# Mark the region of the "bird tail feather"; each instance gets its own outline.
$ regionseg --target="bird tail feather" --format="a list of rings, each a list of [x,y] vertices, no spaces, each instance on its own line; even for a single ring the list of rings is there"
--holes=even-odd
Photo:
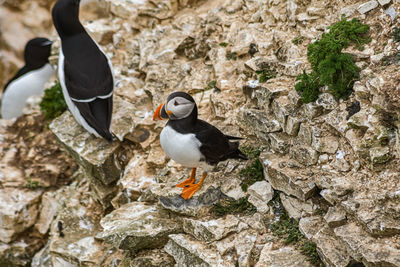
[[[241,137],[237,137],[228,135],[224,135],[229,139],[227,140],[241,140],[244,138]]]
[[[237,142],[230,142],[231,148],[232,153],[229,154],[228,158],[239,159],[248,160],[248,158],[243,152],[239,150],[239,143]]]

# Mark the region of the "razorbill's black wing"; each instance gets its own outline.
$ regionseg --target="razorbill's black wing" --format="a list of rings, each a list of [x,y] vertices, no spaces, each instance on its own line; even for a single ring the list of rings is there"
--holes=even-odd
[[[61,40],[62,45],[60,50],[59,71],[60,81],[67,104],[71,112],[77,121],[89,132],[106,139],[112,142],[112,136],[110,130],[112,111],[112,104],[114,81],[111,62],[99,46],[88,34],[82,25],[79,20],[79,0],[58,0],[52,11],[53,21]]]

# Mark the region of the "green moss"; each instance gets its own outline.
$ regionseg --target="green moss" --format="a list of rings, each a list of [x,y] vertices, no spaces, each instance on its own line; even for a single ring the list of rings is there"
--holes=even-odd
[[[208,82],[207,86],[204,88],[205,91],[213,89],[217,88],[216,87],[217,81],[213,80],[213,81]]]
[[[400,28],[396,27],[395,27],[393,31],[393,38],[395,42],[399,42],[400,40]]]
[[[274,213],[280,218],[272,223],[265,222],[267,226],[275,236],[281,238],[286,245],[293,245],[297,249],[304,255],[306,256],[308,260],[316,266],[324,266],[317,252],[315,243],[310,241],[300,232],[297,221],[289,217],[280,200],[279,194],[277,192],[274,197],[269,204],[274,209]]]
[[[226,55],[226,59],[229,60],[237,60],[237,53],[235,52],[227,52]]]
[[[27,181],[27,185],[26,183],[25,187],[31,189],[35,189],[40,187],[40,185],[38,181],[31,181],[33,180],[29,178]]]
[[[260,154],[260,149],[249,146],[242,146],[241,149],[247,156],[250,160],[246,167],[239,171],[239,175],[241,176],[242,180],[241,187],[244,192],[246,192],[249,186],[255,183],[255,182],[264,180],[264,176],[263,167],[261,162],[259,158],[258,158]]]
[[[227,199],[223,199],[218,203],[214,204],[211,210],[215,215],[220,216],[224,216],[228,214],[243,214],[250,215],[256,213],[256,209],[251,203],[250,204],[246,198],[242,198],[238,200]]]
[[[308,74],[304,71],[302,72],[304,73],[297,76],[296,81],[300,81],[295,86],[295,90],[299,93],[301,94],[302,101],[303,103],[307,103],[312,102],[317,100],[320,93],[320,86],[319,79],[318,75],[314,72]]]
[[[264,180],[264,176],[262,163],[261,163],[260,159],[256,158],[258,159],[253,160],[248,166],[241,170],[240,169],[239,175],[244,178],[243,179],[241,185],[242,190],[246,192],[249,186],[250,186],[255,183],[255,182]]]
[[[344,16],[342,20],[329,27],[329,32],[322,35],[321,39],[314,42],[308,45],[307,56],[312,68],[312,72],[308,75],[305,71],[297,77],[296,90],[301,94],[303,103],[307,103],[317,100],[321,86],[328,86],[330,93],[334,95],[337,99],[342,98],[346,99],[351,93],[354,82],[358,79],[360,70],[355,64],[353,60],[349,54],[342,53],[342,50],[353,44],[362,51],[364,44],[368,43],[371,39],[366,35],[369,30],[369,26],[362,23],[355,18],[348,21]]]
[[[59,82],[58,82],[50,88],[45,90],[44,95],[40,104],[40,109],[42,113],[45,117],[45,119],[53,119],[60,115],[67,109],[67,105],[66,104],[63,96],[62,89]]]
[[[316,249],[316,244],[312,242],[307,240],[308,241],[305,241],[301,244],[300,249],[301,253],[307,257],[310,262],[317,266],[324,266],[324,264],[322,262]]]
[[[261,83],[268,81],[268,80],[276,77],[276,72],[268,68],[265,68],[263,69],[255,72],[259,75],[258,80]]]
[[[270,228],[273,234],[281,238],[283,238],[285,244],[291,244],[299,241],[304,238],[303,237],[302,233],[299,231],[297,222],[293,219],[288,216],[287,212],[283,210],[280,215],[279,220],[275,222],[270,225]]]
[[[395,53],[391,55],[387,56],[385,56],[382,60],[382,65],[385,66],[391,65],[393,64],[400,65],[400,53],[398,52]]]
[[[228,45],[228,43],[224,42],[222,42],[218,45],[222,47],[227,47]]]
[[[260,150],[257,148],[252,146],[246,145],[242,145],[240,149],[249,159],[254,159],[258,158],[260,154]]]
[[[325,213],[322,209],[318,208],[316,210],[315,208],[314,215],[324,216],[325,214]]]
[[[292,42],[293,44],[298,45],[303,43],[304,39],[304,37],[302,36],[298,36],[296,37],[292,40]]]

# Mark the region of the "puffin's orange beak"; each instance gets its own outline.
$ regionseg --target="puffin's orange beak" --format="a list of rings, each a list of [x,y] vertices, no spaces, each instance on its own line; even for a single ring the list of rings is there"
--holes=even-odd
[[[163,108],[164,104],[163,102],[156,110],[153,116],[153,120],[162,120],[161,113],[161,109]]]
[[[171,118],[169,117],[174,114],[170,111],[165,109],[164,106],[165,104],[166,103],[162,103],[156,110],[153,116],[153,120],[159,120]],[[163,109],[164,107],[164,110]]]

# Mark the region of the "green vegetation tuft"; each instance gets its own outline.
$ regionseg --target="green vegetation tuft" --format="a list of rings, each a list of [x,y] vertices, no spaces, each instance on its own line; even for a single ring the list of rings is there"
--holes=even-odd
[[[302,44],[305,38],[302,36],[299,36],[295,37],[292,41],[293,44],[297,45]]]
[[[304,236],[303,236],[298,227],[298,224],[294,219],[290,218],[285,210],[283,210],[280,215],[279,220],[275,222],[270,225],[270,228],[273,234],[279,237],[284,239],[284,243],[287,244],[297,243],[298,241],[302,240]]]
[[[215,89],[216,87],[217,81],[213,80],[213,81],[208,82],[207,86],[204,88],[205,91]]]
[[[222,47],[227,47],[228,45],[228,43],[224,42],[222,42],[218,45]]]
[[[49,119],[51,120],[62,114],[67,108],[67,106],[64,99],[61,86],[59,82],[58,82],[50,88],[45,90],[44,95],[40,104],[40,109],[42,113],[45,117],[45,119]]]
[[[366,35],[369,29],[369,26],[361,23],[358,19],[347,20],[342,16],[342,20],[328,27],[329,32],[322,35],[321,39],[308,45],[308,49],[307,56],[312,68],[312,72],[308,75],[305,71],[295,79],[300,82],[296,84],[295,89],[300,93],[303,103],[308,103],[316,100],[320,92],[320,87],[324,86],[328,86],[330,93],[334,95],[337,99],[342,98],[346,99],[351,93],[354,82],[359,78],[360,69],[357,67],[349,54],[342,53],[342,50],[353,44],[361,51],[364,44],[368,43],[371,39]]]
[[[239,171],[239,174],[242,178],[241,189],[245,192],[247,191],[248,187],[255,183],[255,182],[264,180],[264,177],[263,166],[259,158],[258,158],[260,154],[260,150],[256,148],[249,146],[244,146],[240,148],[247,156],[250,160],[250,162],[246,167]]]
[[[35,189],[39,187],[40,187],[40,185],[38,181],[31,181],[33,180],[29,178],[27,181],[27,185],[26,183],[25,187],[31,189]]]
[[[300,232],[297,221],[289,217],[280,200],[279,193],[278,195],[277,191],[274,197],[269,204],[274,209],[274,213],[278,215],[280,219],[270,224],[266,222],[267,225],[274,235],[282,239],[285,244],[287,245],[291,244],[297,249],[304,255],[306,256],[308,260],[316,266],[325,266],[322,262],[316,249],[316,244],[310,241]]]
[[[268,68],[264,68],[264,69],[256,71],[256,75],[257,74],[259,75],[258,80],[260,83],[264,83],[264,82],[268,81],[268,80],[276,77],[276,72]]]
[[[300,248],[301,253],[307,257],[310,262],[317,266],[324,266],[324,264],[322,262],[316,249],[316,244],[310,241],[306,240],[305,242],[304,240]]]
[[[298,83],[295,86],[296,91],[301,93],[302,101],[303,103],[307,103],[312,102],[317,100],[320,92],[320,87],[318,75],[317,76],[316,72],[312,72],[308,74],[304,71],[303,70],[303,74],[298,75],[296,79],[296,81],[302,81]]]
[[[241,170],[240,169],[239,175],[245,178],[242,182],[241,187],[244,192],[246,192],[249,186],[250,186],[255,183],[255,182],[264,180],[264,176],[262,163],[261,163],[260,159],[256,158],[258,159],[253,160],[251,164],[250,164],[245,168]]]
[[[238,57],[236,52],[227,52],[226,55],[226,59],[229,60],[237,60],[237,56]]]
[[[242,145],[240,149],[249,159],[254,159],[258,158],[260,154],[260,150],[259,149],[252,146],[246,145]]]
[[[395,27],[393,31],[393,38],[395,42],[399,42],[400,40],[400,28],[396,27]]]
[[[382,65],[385,66],[391,65],[393,64],[400,65],[400,52],[397,52],[391,55],[385,56],[382,60]]]
[[[218,203],[214,204],[211,210],[214,214],[221,217],[226,215],[229,214],[243,214],[250,215],[256,213],[256,209],[251,203],[250,204],[246,198],[241,198],[238,200],[227,199],[223,199]]]

